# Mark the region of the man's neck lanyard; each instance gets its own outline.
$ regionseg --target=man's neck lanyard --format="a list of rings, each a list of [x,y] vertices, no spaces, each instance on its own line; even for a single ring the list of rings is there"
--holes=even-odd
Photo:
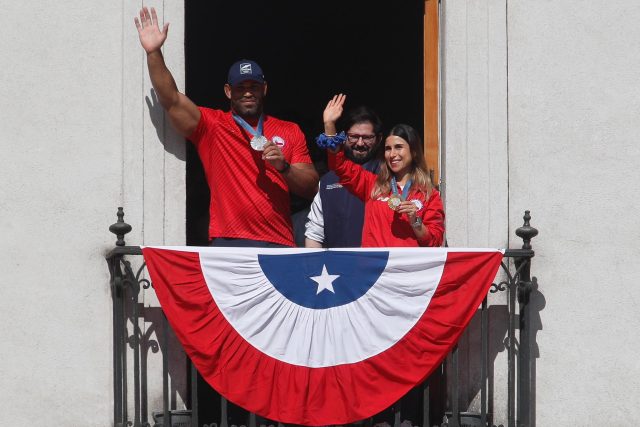
[[[263,151],[264,145],[268,142],[267,138],[263,136],[263,128],[264,116],[265,115],[261,114],[257,124],[257,128],[255,130],[241,117],[234,112],[232,112],[232,116],[235,122],[248,132],[252,137],[250,141],[251,146],[254,150],[259,151]]]

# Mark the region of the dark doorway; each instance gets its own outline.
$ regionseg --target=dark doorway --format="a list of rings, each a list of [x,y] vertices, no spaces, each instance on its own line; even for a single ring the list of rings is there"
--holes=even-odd
[[[228,110],[228,102],[223,92],[228,67],[237,60],[247,58],[257,61],[263,68],[269,87],[266,110],[269,114],[298,123],[306,135],[312,157],[321,175],[326,170],[324,156],[315,146],[314,139],[322,130],[322,112],[331,95],[341,92],[348,94],[346,109],[365,103],[375,109],[381,117],[387,130],[396,123],[408,123],[423,133],[423,14],[424,0],[410,0],[373,2],[361,0],[332,0],[315,3],[286,0],[275,1],[247,0],[233,1],[186,2],[186,29],[185,38],[187,95],[198,105]],[[187,243],[193,245],[207,245],[209,191],[197,155],[190,145],[187,160]],[[292,201],[292,212],[303,208],[306,203],[295,197]]]

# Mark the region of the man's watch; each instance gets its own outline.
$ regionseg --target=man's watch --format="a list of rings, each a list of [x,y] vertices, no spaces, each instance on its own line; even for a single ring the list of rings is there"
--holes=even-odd
[[[284,161],[284,167],[280,170],[277,171],[282,174],[286,172],[290,169],[290,164],[286,161]]]
[[[415,219],[411,224],[411,226],[414,228],[419,228],[421,227],[423,223],[422,219],[418,216],[417,215]]]

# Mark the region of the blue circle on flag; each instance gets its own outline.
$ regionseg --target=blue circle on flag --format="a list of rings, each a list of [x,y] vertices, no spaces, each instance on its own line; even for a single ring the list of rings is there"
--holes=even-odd
[[[345,251],[320,251],[311,253],[276,255],[258,254],[258,261],[261,268],[266,277],[281,294],[291,301],[301,306],[314,309],[324,309],[348,304],[363,296],[376,282],[385,269],[390,254],[386,251],[365,252]]]

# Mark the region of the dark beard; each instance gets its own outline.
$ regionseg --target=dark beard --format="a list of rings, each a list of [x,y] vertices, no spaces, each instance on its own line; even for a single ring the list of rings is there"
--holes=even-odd
[[[243,106],[239,101],[233,102],[231,102],[231,107],[234,112],[241,117],[245,119],[254,120],[258,119],[262,113],[263,108],[261,102],[257,102],[257,104],[252,108],[247,108]]]
[[[378,151],[378,147],[374,147],[363,157],[354,157],[352,148],[344,147],[345,156],[350,160],[357,164],[361,165],[366,163],[376,157]]]

